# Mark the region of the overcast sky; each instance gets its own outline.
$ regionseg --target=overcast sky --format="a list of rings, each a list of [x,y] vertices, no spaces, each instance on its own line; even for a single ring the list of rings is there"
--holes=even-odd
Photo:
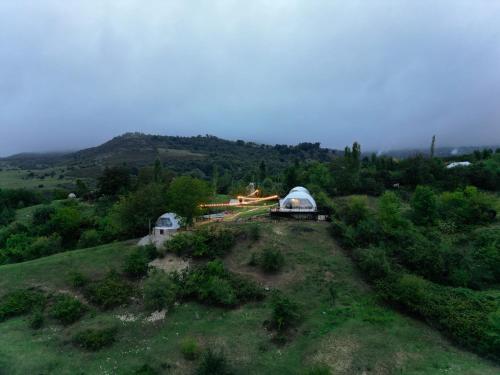
[[[0,0],[0,155],[31,151],[76,149],[96,145],[127,131],[172,135],[211,134],[230,139],[242,139],[274,144],[319,141],[324,146],[339,148],[356,140],[366,149],[389,149],[428,145],[434,133],[437,137],[437,145],[475,145],[500,143],[500,1],[383,1],[283,0],[253,1],[140,0],[94,1]]]

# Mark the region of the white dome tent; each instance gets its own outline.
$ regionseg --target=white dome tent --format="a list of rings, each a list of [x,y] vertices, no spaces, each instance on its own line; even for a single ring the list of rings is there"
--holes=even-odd
[[[162,246],[165,241],[176,233],[181,227],[181,218],[174,213],[170,212],[162,215],[156,221],[155,225],[152,229],[151,234],[144,237],[139,241],[138,245],[143,246],[150,244],[154,244],[158,247]]]
[[[181,219],[174,213],[169,212],[164,214],[160,216],[156,222],[155,226],[153,229],[153,235],[162,235],[169,231],[174,231],[178,230],[181,226]]]
[[[284,198],[279,201],[279,210],[282,212],[317,212],[317,207],[316,202],[309,192],[305,187],[297,186],[290,190],[289,194]]]

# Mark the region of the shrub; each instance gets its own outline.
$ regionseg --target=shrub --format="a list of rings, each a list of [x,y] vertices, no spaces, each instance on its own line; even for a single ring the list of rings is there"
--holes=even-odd
[[[440,216],[444,219],[452,220],[457,224],[478,224],[490,222],[494,216],[494,211],[491,200],[486,194],[482,193],[472,186],[468,186],[463,190],[458,190],[454,192],[445,192],[440,196],[439,209]]]
[[[281,333],[294,326],[300,321],[301,317],[298,304],[293,301],[284,295],[280,293],[275,293],[272,298],[271,305],[272,309],[272,313],[270,323],[271,328],[275,329]]]
[[[194,360],[198,358],[200,354],[200,348],[197,342],[194,338],[188,338],[190,337],[183,339],[180,345],[180,349],[183,356],[186,360],[190,360],[190,361]]]
[[[33,329],[39,329],[43,326],[44,322],[44,318],[43,313],[41,309],[35,309],[31,315],[29,321],[29,327]]]
[[[177,286],[167,274],[161,271],[156,271],[147,278],[144,284],[144,301],[146,309],[150,311],[156,311],[173,306],[177,295]]]
[[[129,254],[125,260],[123,271],[129,276],[135,278],[139,278],[144,276],[147,274],[149,267],[149,261],[150,261],[148,253],[142,247],[138,247]]]
[[[260,226],[257,224],[252,224],[247,227],[247,234],[249,238],[252,242],[255,242],[259,240],[261,236],[260,230]]]
[[[359,221],[356,227],[350,230],[348,228],[347,233],[356,246],[361,247],[367,246],[371,244],[376,244],[382,239],[381,228],[377,220],[371,217],[369,217],[360,221]]]
[[[399,230],[404,230],[408,228],[410,223],[402,216],[401,209],[401,202],[395,193],[390,191],[386,191],[381,197],[379,201],[378,213],[378,218],[382,229],[388,237],[390,237]]]
[[[237,297],[240,302],[254,301],[258,301],[264,298],[264,292],[262,288],[254,282],[246,279],[239,275],[234,274],[230,274],[230,281],[233,288],[236,292]]]
[[[95,229],[90,229],[83,232],[78,241],[77,247],[80,248],[84,248],[93,247],[99,245],[101,242],[101,240],[99,232]]]
[[[158,251],[155,245],[151,244],[141,247],[141,248],[144,254],[146,254],[147,257],[149,261],[151,261],[157,258],[159,254],[158,255]]]
[[[411,201],[411,205],[413,212],[413,219],[416,224],[425,225],[432,225],[436,221],[438,214],[437,200],[437,196],[430,187],[424,186],[417,186],[414,194]]]
[[[62,324],[67,325],[74,323],[82,317],[86,310],[86,306],[81,303],[77,298],[72,297],[68,295],[61,295],[56,298],[56,300],[50,311],[50,315],[54,318],[61,322]]]
[[[260,256],[259,263],[262,268],[265,272],[274,273],[280,271],[284,265],[285,261],[284,257],[281,251],[277,249],[271,248],[265,248],[262,252]]]
[[[446,335],[463,345],[480,353],[490,354],[497,357],[500,349],[500,343],[492,334],[497,330],[489,317],[499,308],[494,300],[471,290],[458,288],[447,287],[427,281],[417,276],[406,274],[401,274],[396,278],[381,281],[377,285],[377,290],[380,296],[412,313],[420,316],[443,331]]]
[[[360,221],[365,219],[368,217],[369,213],[367,201],[367,196],[354,196],[349,198],[345,207],[341,211],[341,216],[344,221],[349,225],[357,225]]]
[[[60,252],[62,249],[61,241],[61,237],[57,234],[53,234],[48,237],[45,236],[39,237],[35,240],[31,244],[27,250],[27,254],[26,257],[30,259],[35,259],[41,257],[46,256]]]
[[[235,243],[235,234],[233,230],[219,226],[207,225],[191,232],[182,232],[177,234],[165,243],[165,248],[167,252],[172,252],[181,256],[190,256],[200,258],[207,258],[212,259],[225,255]]]
[[[85,295],[89,302],[95,304],[103,309],[109,309],[117,306],[126,304],[133,293],[133,289],[126,281],[122,280],[116,272],[110,272],[104,279],[90,283],[85,289]]]
[[[248,265],[253,266],[257,266],[259,262],[259,258],[257,253],[256,252],[252,252],[250,258],[249,262],[248,260]]]
[[[391,271],[391,267],[389,259],[387,257],[385,249],[374,247],[369,248],[357,250],[354,254],[354,256],[357,261],[359,268],[364,272],[364,276],[371,280],[378,280],[387,277]]]
[[[86,276],[81,273],[77,271],[73,271],[69,273],[68,278],[70,283],[72,287],[77,288],[81,288],[86,286],[90,281]]]
[[[0,300],[0,322],[9,318],[25,314],[37,309],[42,309],[46,302],[45,296],[41,291],[25,289],[26,290],[18,290],[4,295]]]
[[[45,226],[55,212],[55,208],[51,205],[44,205],[38,208],[33,212],[32,223],[35,227],[40,226]]]
[[[208,262],[206,265],[196,267],[185,272],[177,278],[178,290],[185,298],[193,298],[202,303],[231,307],[243,302],[261,299],[263,295],[261,288],[251,281],[246,280],[227,271],[221,261],[216,260]]]
[[[148,364],[144,364],[144,365],[135,370],[133,374],[136,375],[156,375],[160,373]]]
[[[317,365],[313,367],[306,372],[306,375],[330,375],[331,373],[329,367],[322,365]]]
[[[228,364],[227,360],[222,351],[215,352],[209,349],[207,352],[205,352],[198,367],[195,372],[196,375],[229,375],[233,373]]]
[[[75,334],[73,338],[73,343],[77,346],[84,349],[91,351],[97,351],[105,347],[112,345],[115,341],[117,330],[114,328],[104,328],[100,329],[86,329]]]

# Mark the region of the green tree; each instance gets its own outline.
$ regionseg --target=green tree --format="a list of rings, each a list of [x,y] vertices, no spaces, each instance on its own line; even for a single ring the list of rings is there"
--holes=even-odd
[[[130,178],[129,171],[122,167],[112,167],[110,168],[106,168],[98,179],[98,187],[99,193],[103,195],[114,196],[121,194],[127,191],[130,187]]]
[[[120,199],[113,207],[110,214],[113,231],[122,236],[133,237],[143,235],[148,232],[150,223],[154,222],[159,216],[167,211],[167,194],[166,187],[161,184],[156,184],[152,183],[141,187],[138,190],[120,198]]]
[[[155,160],[154,169],[154,182],[157,183],[161,182],[163,173],[163,170],[161,162],[158,158]]]
[[[75,183],[76,183],[76,196],[80,198],[86,195],[89,191],[89,190],[86,184],[81,179],[77,179]]]
[[[264,160],[262,160],[259,166],[259,181],[262,182],[266,178],[267,174],[267,169],[266,164]]]
[[[85,218],[81,215],[81,210],[76,207],[64,207],[58,208],[52,216],[47,226],[48,233],[56,233],[60,235],[62,239],[62,247],[67,248],[74,246],[78,240],[85,225]]]
[[[182,176],[174,179],[169,188],[167,194],[169,208],[178,215],[186,219],[186,224],[191,225],[193,222],[194,217],[200,214],[201,212],[200,204],[206,202],[210,195],[210,189],[208,185],[205,181],[188,176]]]
[[[436,137],[437,136],[433,135],[431,143],[430,153],[430,157],[433,158],[435,154],[435,143]]]
[[[411,205],[413,212],[413,219],[416,224],[426,225],[430,225],[434,223],[438,215],[438,206],[437,197],[430,187],[426,186],[417,186],[415,192],[411,201]]]

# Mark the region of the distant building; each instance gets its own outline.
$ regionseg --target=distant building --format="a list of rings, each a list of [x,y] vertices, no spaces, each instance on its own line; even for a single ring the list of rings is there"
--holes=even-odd
[[[472,163],[468,161],[463,161],[461,162],[453,162],[449,164],[448,164],[446,168],[449,169],[460,167],[467,167],[471,165]]]

